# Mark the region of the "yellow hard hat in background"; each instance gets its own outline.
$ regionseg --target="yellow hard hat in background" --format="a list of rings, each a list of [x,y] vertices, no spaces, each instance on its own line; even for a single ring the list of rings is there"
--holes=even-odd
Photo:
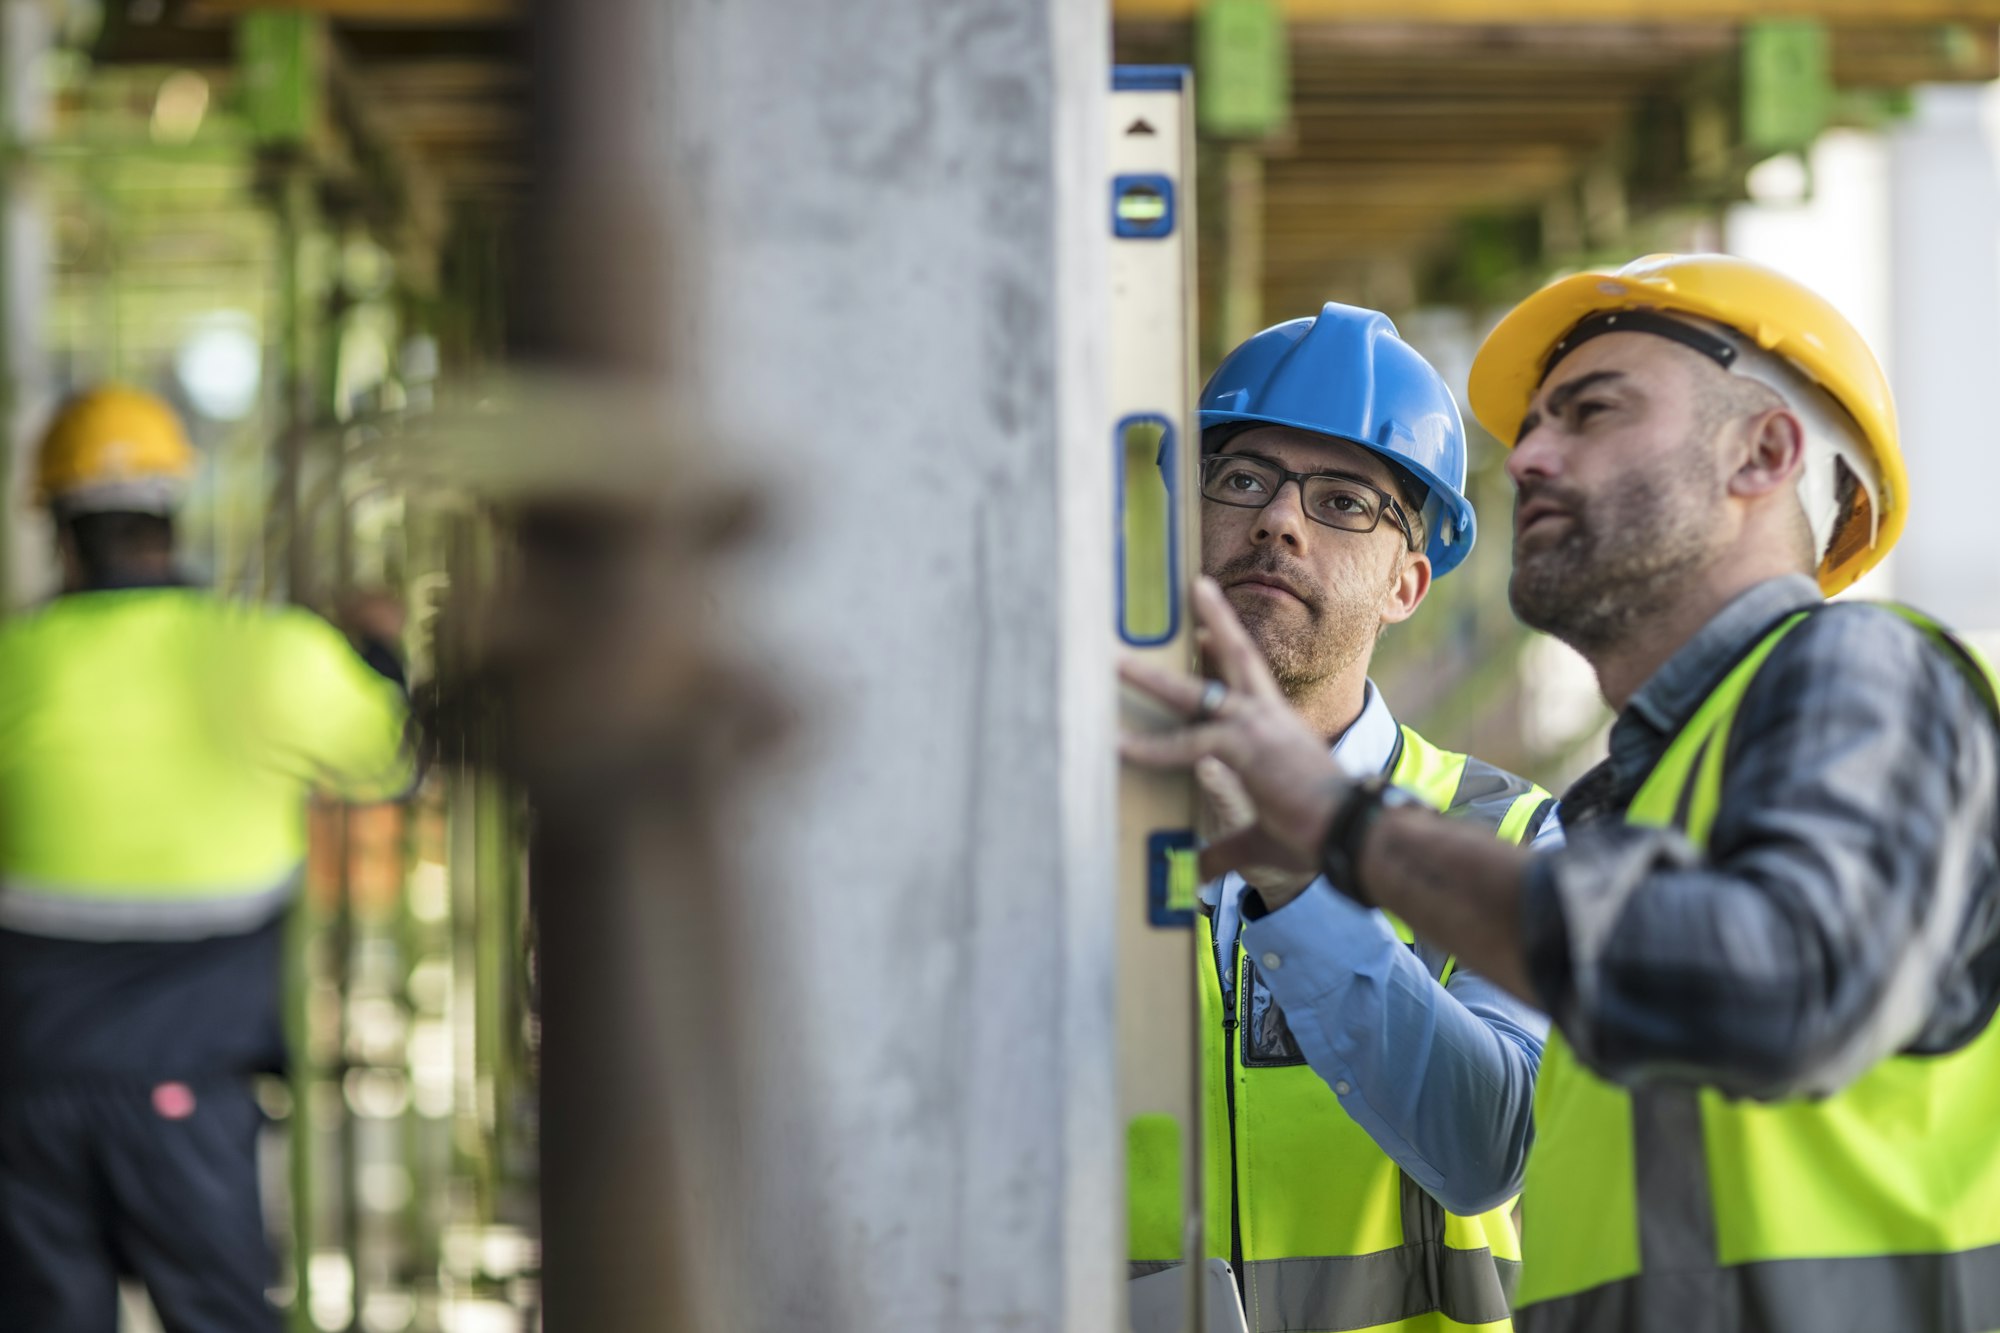
[[[61,407],[43,435],[37,465],[38,500],[71,513],[118,511],[168,514],[180,503],[198,462],[177,413],[159,397],[127,386],[106,385],[72,397]]]
[[[1555,280],[1506,315],[1482,344],[1469,373],[1468,398],[1473,414],[1487,430],[1511,448],[1556,345],[1588,316],[1632,308],[1688,315],[1722,324],[1784,360],[1833,398],[1853,420],[1879,475],[1879,511],[1871,513],[1866,494],[1836,533],[1818,570],[1819,582],[1827,594],[1844,589],[1881,561],[1897,540],[1907,519],[1908,479],[1900,448],[1894,403],[1887,378],[1859,331],[1826,299],[1774,269],[1734,256],[1661,254],[1638,259],[1618,270],[1588,271]]]

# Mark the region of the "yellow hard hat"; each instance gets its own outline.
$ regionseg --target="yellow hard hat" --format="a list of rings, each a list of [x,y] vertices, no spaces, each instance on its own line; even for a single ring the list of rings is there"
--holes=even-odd
[[[39,501],[72,512],[124,511],[168,514],[178,505],[196,468],[196,457],[175,411],[153,394],[120,385],[104,385],[71,398],[59,410],[42,437],[37,470]]]
[[[1895,408],[1887,378],[1859,332],[1823,297],[1771,268],[1733,256],[1659,254],[1641,258],[1617,270],[1588,271],[1555,280],[1511,311],[1486,338],[1471,368],[1467,393],[1472,413],[1488,431],[1511,448],[1556,345],[1588,316],[1631,308],[1696,316],[1731,328],[1763,350],[1780,357],[1833,398],[1852,419],[1878,473],[1879,507],[1872,513],[1866,495],[1834,535],[1818,571],[1820,585],[1828,595],[1845,588],[1881,561],[1899,537],[1907,517],[1908,477],[1900,449]]]

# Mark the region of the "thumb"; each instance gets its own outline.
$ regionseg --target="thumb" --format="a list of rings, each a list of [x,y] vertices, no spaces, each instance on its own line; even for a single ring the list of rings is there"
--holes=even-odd
[[[1214,826],[1208,831],[1215,835],[1236,831],[1254,823],[1256,814],[1255,806],[1237,776],[1215,756],[1206,756],[1196,762],[1193,771]]]
[[[1230,871],[1252,866],[1280,868],[1298,873],[1316,868],[1310,860],[1304,860],[1260,827],[1252,826],[1209,845],[1200,853],[1200,872],[1204,883]]]

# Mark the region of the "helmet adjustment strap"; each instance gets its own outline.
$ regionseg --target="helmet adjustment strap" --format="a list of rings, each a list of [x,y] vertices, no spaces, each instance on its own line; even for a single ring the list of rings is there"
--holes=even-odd
[[[1725,370],[1729,370],[1738,357],[1738,348],[1724,339],[1676,318],[1645,308],[1602,312],[1586,317],[1552,347],[1543,364],[1541,377],[1544,381],[1558,363],[1584,343],[1607,334],[1625,332],[1646,333],[1676,342],[1710,359]]]

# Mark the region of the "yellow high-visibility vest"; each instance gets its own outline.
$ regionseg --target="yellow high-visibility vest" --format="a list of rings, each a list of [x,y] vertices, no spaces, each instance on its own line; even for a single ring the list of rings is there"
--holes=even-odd
[[[1234,951],[1234,1003],[1225,1009],[1211,924],[1204,914],[1200,970],[1206,1235],[1211,1256],[1230,1258],[1233,1204],[1240,1229],[1244,1307],[1251,1333],[1322,1329],[1444,1333],[1470,1328],[1504,1331],[1520,1252],[1507,1203],[1472,1218],[1448,1213],[1410,1178],[1347,1113],[1330,1087],[1299,1057],[1276,1057],[1253,1046],[1248,1018],[1255,966],[1239,945]],[[1451,816],[1480,822],[1504,839],[1518,843],[1550,795],[1529,782],[1472,758],[1438,748],[1405,726],[1390,780]],[[1135,1134],[1128,1143],[1128,1249],[1134,1276],[1173,1266],[1180,1256],[1179,1177],[1171,1140]],[[1450,958],[1418,949],[1436,979],[1445,980],[1453,967]],[[1408,927],[1395,921],[1399,936],[1411,943]]]
[[[304,797],[316,787],[356,801],[398,794],[412,779],[412,759],[405,745],[407,707],[401,688],[372,670],[333,627],[307,612],[231,603],[192,589],[158,588],[71,594],[0,626],[0,928],[79,939],[194,939],[256,929],[282,909],[298,879],[306,845]]]
[[[1614,1086],[1589,1072],[1557,1032],[1547,1042],[1537,1087],[1536,1138],[1523,1193],[1524,1267],[1516,1320],[1523,1333],[1720,1333],[1984,1333],[2000,1325],[2000,1026],[1990,1023],[1972,1042],[1950,1054],[1891,1056],[1833,1097],[1754,1102],[1690,1085]],[[1670,745],[1625,814],[1633,824],[1682,827],[1695,847],[1705,849],[1718,811],[1731,725],[1758,670],[1803,613],[1779,625],[1717,686]],[[1992,709],[1995,699],[1990,670],[1930,619],[1894,607],[1960,659]]]

